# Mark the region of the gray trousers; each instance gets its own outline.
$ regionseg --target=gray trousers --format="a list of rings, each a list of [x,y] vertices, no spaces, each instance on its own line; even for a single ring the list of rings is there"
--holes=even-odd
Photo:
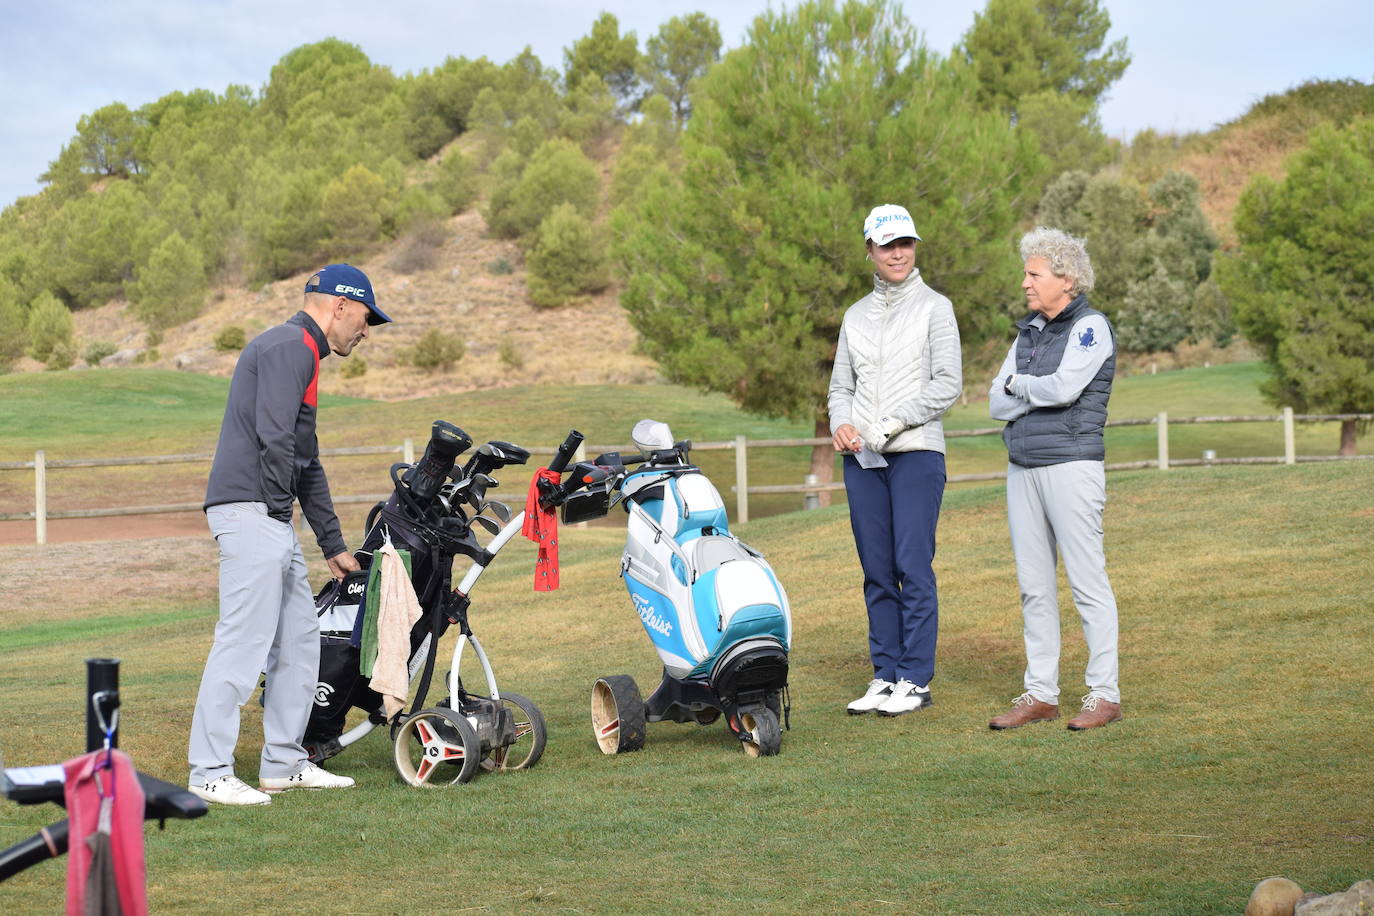
[[[220,557],[220,616],[201,682],[189,740],[190,785],[200,785],[234,772],[234,750],[240,730],[240,707],[249,701],[262,673],[267,675],[263,721],[264,738],[259,775],[263,777],[292,777],[304,767],[307,755],[301,743],[313,701],[319,665],[319,627],[301,548],[293,526],[269,517],[264,502],[242,502],[212,506],[205,511],[210,528],[218,544]]]
[[[1058,704],[1060,639],[1056,548],[1062,557],[1073,598],[1081,619],[1089,655],[1085,678],[1089,694],[1113,702],[1120,702],[1118,679],[1118,615],[1114,595],[1106,572],[1102,520],[1106,500],[1104,464],[1099,461],[1073,461],[1034,469],[1009,464],[1007,483],[1008,518],[1021,596],[1027,664],[1023,689],[1042,702]]]

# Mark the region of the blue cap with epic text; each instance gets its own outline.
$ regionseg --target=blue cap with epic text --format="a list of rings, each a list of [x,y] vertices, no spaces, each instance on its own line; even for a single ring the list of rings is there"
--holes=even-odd
[[[340,295],[364,303],[370,311],[367,321],[369,325],[375,326],[393,321],[376,304],[371,283],[366,275],[359,269],[347,264],[332,264],[325,267],[310,277],[305,286],[305,291],[322,293],[328,295]]]

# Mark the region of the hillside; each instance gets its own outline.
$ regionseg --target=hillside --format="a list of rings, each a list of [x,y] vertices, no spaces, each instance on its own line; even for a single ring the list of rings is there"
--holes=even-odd
[[[614,290],[559,309],[540,309],[531,305],[526,294],[522,257],[517,243],[488,237],[482,216],[473,208],[448,220],[449,237],[433,254],[433,267],[402,272],[409,239],[398,240],[359,264],[373,281],[378,300],[395,322],[378,330],[354,352],[367,363],[366,374],[350,379],[339,375],[344,360],[328,359],[322,365],[324,386],[332,393],[390,399],[532,384],[601,384],[646,382],[658,377],[654,363],[636,352],[637,337],[617,303]],[[141,365],[229,376],[238,353],[216,351],[213,339],[228,325],[241,325],[250,336],[298,310],[306,273],[258,289],[220,288],[199,318],[167,331],[158,347],[147,348],[145,330],[122,299],[73,314],[81,350],[94,341],[108,341],[122,351],[103,365],[126,365],[144,353]],[[461,335],[468,353],[450,372],[426,372],[404,364],[405,351],[430,327]],[[514,269],[508,274],[493,273],[490,266],[503,260]],[[20,368],[38,369],[42,366],[26,359]]]
[[[380,301],[397,323],[380,329],[357,352],[367,371],[350,379],[340,375],[344,360],[327,360],[323,366],[325,391],[387,400],[533,384],[635,384],[659,379],[658,366],[639,351],[637,336],[618,303],[619,285],[556,309],[538,309],[529,302],[522,245],[488,234],[482,201],[445,220],[446,237],[435,246],[412,233],[382,244],[357,261],[373,279]],[[1146,132],[1121,151],[1119,169],[1145,183],[1173,168],[1191,172],[1201,183],[1201,209],[1226,248],[1236,243],[1230,220],[1244,187],[1258,173],[1281,178],[1285,161],[1305,144],[1309,130],[1319,123],[1345,123],[1374,109],[1374,90],[1361,82],[1314,82],[1262,100],[1242,116],[1209,132],[1180,137]],[[305,271],[254,289],[231,285],[213,287],[201,315],[151,341],[145,328],[123,297],[73,312],[77,354],[96,344],[116,350],[103,366],[141,365],[225,376],[231,374],[237,352],[217,350],[214,340],[223,329],[236,324],[250,336],[282,320],[298,307]],[[408,350],[432,327],[461,336],[467,353],[451,371],[424,371],[407,364]],[[1196,353],[1186,342],[1177,352],[1137,356],[1122,363],[1125,372],[1251,357],[1250,352],[1218,353],[1207,347]],[[620,149],[620,128],[590,149],[602,186],[598,225],[605,232],[610,175]],[[480,142],[466,133],[431,157],[426,167],[433,168],[456,146],[475,156]],[[14,367],[17,371],[40,371],[43,365],[25,357]],[[984,374],[976,358],[969,377]],[[99,194],[106,184],[98,181],[90,193]]]
[[[1242,115],[1207,132],[1182,136],[1156,135],[1151,132],[1138,136],[1125,156],[1127,170],[1149,180],[1170,167],[1186,171],[1197,177],[1201,186],[1203,212],[1227,249],[1237,244],[1232,217],[1245,186],[1258,174],[1282,179],[1286,160],[1306,146],[1308,133],[1320,124],[1344,125],[1356,118],[1374,115],[1374,86],[1351,80],[1328,81],[1316,80],[1261,99]]]

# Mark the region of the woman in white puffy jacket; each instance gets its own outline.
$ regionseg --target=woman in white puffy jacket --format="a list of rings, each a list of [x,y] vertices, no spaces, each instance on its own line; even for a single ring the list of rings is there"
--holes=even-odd
[[[907,209],[890,203],[872,209],[864,224],[865,245],[875,267],[874,290],[845,311],[829,389],[829,415],[835,450],[844,453],[844,476],[853,531],[863,573],[874,677],[863,696],[848,705],[850,715],[875,711],[893,717],[931,705],[938,620],[936,581],[932,567],[937,523],[946,479],[942,417],[962,392],[962,365],[958,327],[950,301],[926,285],[914,263],[915,246],[920,239]]]

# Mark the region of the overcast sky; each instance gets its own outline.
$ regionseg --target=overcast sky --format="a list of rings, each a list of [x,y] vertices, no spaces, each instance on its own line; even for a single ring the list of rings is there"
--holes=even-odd
[[[0,207],[40,189],[39,176],[74,134],[78,118],[116,100],[134,108],[176,90],[207,89],[220,93],[232,82],[261,89],[274,63],[293,48],[331,36],[359,45],[371,59],[403,74],[439,65],[449,56],[507,61],[528,44],[546,65],[562,68],[562,50],[587,32],[601,10],[616,14],[623,32],[633,30],[642,42],[671,16],[701,10],[717,20],[727,47],[739,45],[753,16],[769,7],[767,0],[639,0],[530,0],[496,3],[473,0],[335,0],[326,4],[315,0],[123,0],[0,0],[0,111],[5,112],[0,161]],[[1315,78],[1374,79],[1374,2],[1352,0],[1104,0],[1114,24],[1108,40],[1127,37],[1133,62],[1102,108],[1103,126],[1111,136],[1127,139],[1146,126],[1168,131],[1205,130],[1239,116],[1257,99]],[[947,54],[986,0],[903,0],[903,8],[933,49]]]

